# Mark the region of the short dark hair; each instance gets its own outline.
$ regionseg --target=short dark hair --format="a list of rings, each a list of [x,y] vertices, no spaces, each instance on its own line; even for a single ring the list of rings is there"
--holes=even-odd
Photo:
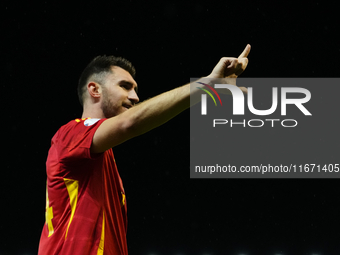
[[[78,97],[81,105],[83,106],[84,102],[84,96],[86,89],[87,85],[90,80],[103,84],[108,73],[112,73],[112,66],[117,66],[122,68],[129,72],[134,79],[136,72],[134,67],[131,62],[122,57],[108,56],[104,55],[102,56],[98,56],[93,59],[87,66],[83,71],[79,79],[77,91],[78,91]]]

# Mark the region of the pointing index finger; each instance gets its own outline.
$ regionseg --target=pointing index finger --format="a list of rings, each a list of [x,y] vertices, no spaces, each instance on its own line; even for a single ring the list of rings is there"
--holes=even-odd
[[[238,58],[246,58],[247,57],[249,53],[251,48],[250,44],[247,44],[247,45],[244,50],[239,56]]]

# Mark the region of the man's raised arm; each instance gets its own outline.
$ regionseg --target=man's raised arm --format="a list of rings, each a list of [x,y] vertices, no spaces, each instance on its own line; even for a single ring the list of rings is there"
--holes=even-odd
[[[201,93],[199,89],[190,89],[190,84],[184,85],[156,96],[141,103],[118,115],[106,120],[99,126],[94,135],[91,147],[91,153],[98,153],[103,152],[113,147],[122,143],[127,140],[140,135],[163,124],[183,111],[190,107],[190,95],[192,96],[191,99],[195,103],[199,102]],[[247,45],[245,49],[238,58],[222,58],[215,67],[212,72],[207,78],[227,78],[225,77],[235,78],[239,76],[245,69],[248,63],[247,57],[250,50],[250,45]],[[197,87],[204,86],[199,84],[198,83]]]

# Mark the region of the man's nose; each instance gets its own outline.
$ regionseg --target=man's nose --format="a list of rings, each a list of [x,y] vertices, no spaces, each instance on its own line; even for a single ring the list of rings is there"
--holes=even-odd
[[[135,90],[132,90],[130,91],[128,96],[129,100],[133,102],[133,104],[135,104],[139,102],[139,98]]]

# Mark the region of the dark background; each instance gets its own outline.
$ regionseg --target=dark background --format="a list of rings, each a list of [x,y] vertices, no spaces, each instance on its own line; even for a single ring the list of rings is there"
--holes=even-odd
[[[248,67],[242,77],[337,77],[340,51],[338,35],[339,16],[336,2],[325,1],[291,2],[287,1],[261,2],[222,1],[216,2],[192,1],[104,1],[84,1],[77,3],[13,1],[2,3],[1,11],[2,107],[2,167],[0,239],[0,254],[36,254],[45,215],[45,162],[51,138],[61,125],[81,116],[82,110],[76,95],[77,80],[82,70],[92,58],[100,54],[110,54],[126,57],[135,65],[141,101],[189,82],[191,77],[207,76],[222,56],[237,57],[249,42],[252,46]],[[113,148],[127,195],[129,224],[127,237],[130,254],[150,255],[201,254],[340,254],[339,241],[339,179],[282,179],[228,179],[198,180],[189,178],[189,111],[185,111],[173,120],[149,133]],[[335,108],[333,118],[338,116]]]

